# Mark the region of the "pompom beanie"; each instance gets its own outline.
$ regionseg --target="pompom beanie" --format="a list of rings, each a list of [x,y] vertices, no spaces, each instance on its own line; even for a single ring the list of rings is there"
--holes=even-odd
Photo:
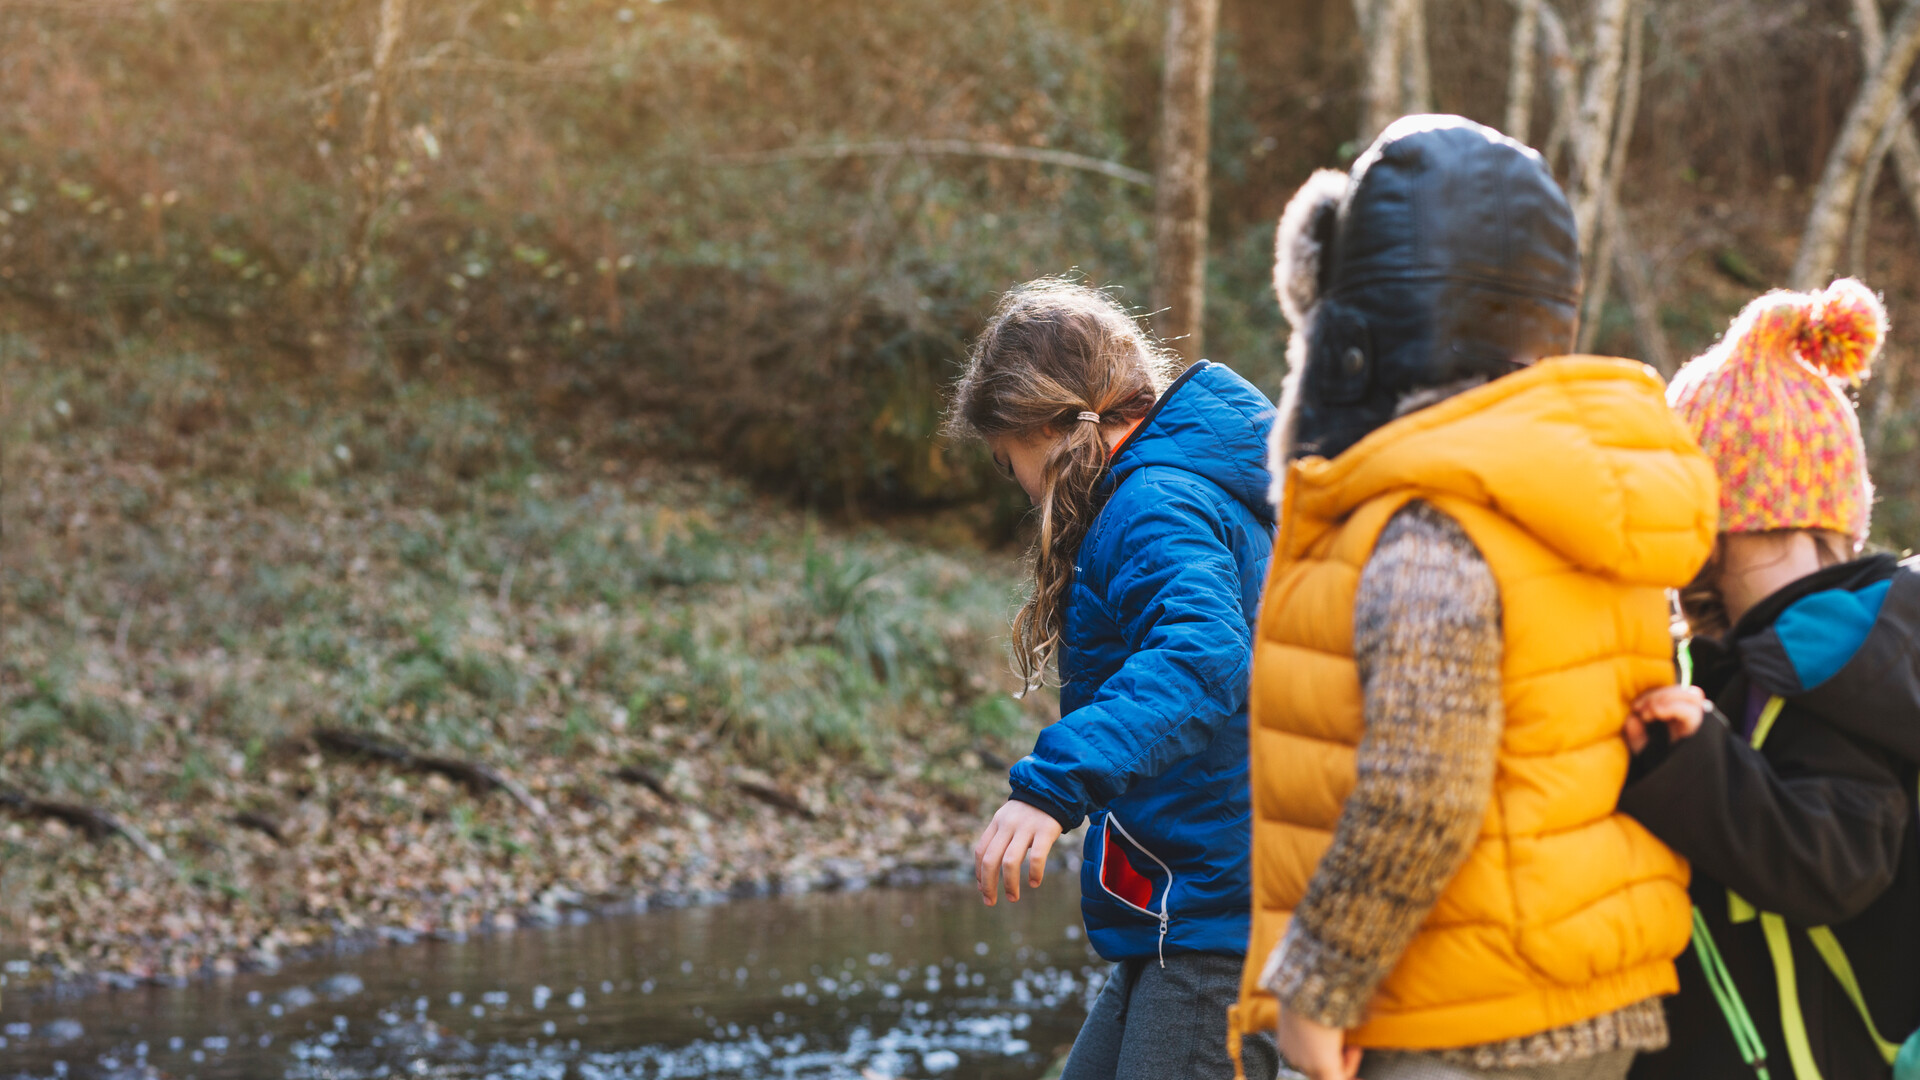
[[[1771,292],[1747,304],[1721,342],[1683,367],[1669,387],[1668,399],[1715,465],[1720,484],[1720,530],[1726,533],[1787,529],[1827,529],[1863,542],[1868,531],[1872,491],[1857,416],[1841,385],[1865,378],[1886,334],[1887,318],[1880,300],[1859,281],[1843,277],[1818,293]]]

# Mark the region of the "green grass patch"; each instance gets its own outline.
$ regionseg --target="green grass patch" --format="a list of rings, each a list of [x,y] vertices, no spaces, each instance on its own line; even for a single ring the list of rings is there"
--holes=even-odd
[[[355,398],[245,369],[237,360],[148,341],[55,366],[40,345],[13,337],[0,350],[0,374],[14,390],[6,417],[8,554],[0,569],[0,767],[15,777],[35,777],[62,760],[88,771],[111,755],[162,745],[170,797],[198,797],[262,768],[278,746],[318,723],[355,725],[419,745],[502,759],[526,753],[622,758],[665,732],[700,732],[753,763],[798,766],[824,756],[884,763],[992,740],[1017,749],[1039,715],[1008,700],[1002,639],[1015,585],[1011,557],[917,546],[881,532],[834,529],[705,469],[635,462],[588,430],[557,436],[513,419],[511,404],[406,383]]]

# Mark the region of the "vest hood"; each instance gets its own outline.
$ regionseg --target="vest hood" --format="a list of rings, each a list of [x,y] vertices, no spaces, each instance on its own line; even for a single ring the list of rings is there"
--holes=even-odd
[[[1109,493],[1135,471],[1150,466],[1172,467],[1193,473],[1222,488],[1270,528],[1274,521],[1273,507],[1268,502],[1269,473],[1266,467],[1266,439],[1274,417],[1274,407],[1260,390],[1225,366],[1204,360],[1196,362],[1172,383],[1134,433],[1114,453],[1102,493]]]
[[[1291,465],[1285,495],[1303,517],[1334,523],[1376,496],[1403,489],[1467,499],[1501,514],[1581,570],[1624,583],[1677,587],[1692,579],[1710,551],[1716,529],[1717,486],[1713,468],[1666,405],[1661,381],[1650,367],[1631,361],[1590,357],[1563,357],[1542,362],[1396,420],[1369,435],[1337,458],[1305,458]],[[1290,548],[1301,540],[1283,535],[1280,543]]]

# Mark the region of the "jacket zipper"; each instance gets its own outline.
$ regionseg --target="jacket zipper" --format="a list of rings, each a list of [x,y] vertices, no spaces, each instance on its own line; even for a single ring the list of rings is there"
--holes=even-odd
[[[1131,844],[1154,861],[1166,875],[1167,882],[1157,913],[1134,904],[1121,897],[1106,886],[1104,878],[1104,865],[1100,882],[1102,889],[1123,905],[1138,912],[1158,919],[1158,942],[1157,949],[1160,968],[1165,969],[1164,944],[1169,928],[1170,919],[1168,908],[1174,877],[1169,866],[1130,834],[1110,810],[1102,828],[1118,828],[1122,836]],[[1102,850],[1104,860],[1106,845],[1103,841]]]

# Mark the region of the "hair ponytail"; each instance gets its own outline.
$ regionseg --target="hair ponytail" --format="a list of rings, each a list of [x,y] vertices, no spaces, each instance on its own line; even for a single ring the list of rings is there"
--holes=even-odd
[[[1174,363],[1119,304],[1103,292],[1062,279],[1042,279],[1017,287],[1005,296],[971,350],[966,372],[955,389],[949,427],[957,434],[979,437],[1051,435],[1057,439],[1044,462],[1037,508],[1038,532],[1030,556],[1034,587],[1013,620],[1013,661],[1025,692],[1039,687],[1060,643],[1066,600],[1079,547],[1098,511],[1097,496],[1109,457],[1103,426],[1143,418],[1167,384]]]

